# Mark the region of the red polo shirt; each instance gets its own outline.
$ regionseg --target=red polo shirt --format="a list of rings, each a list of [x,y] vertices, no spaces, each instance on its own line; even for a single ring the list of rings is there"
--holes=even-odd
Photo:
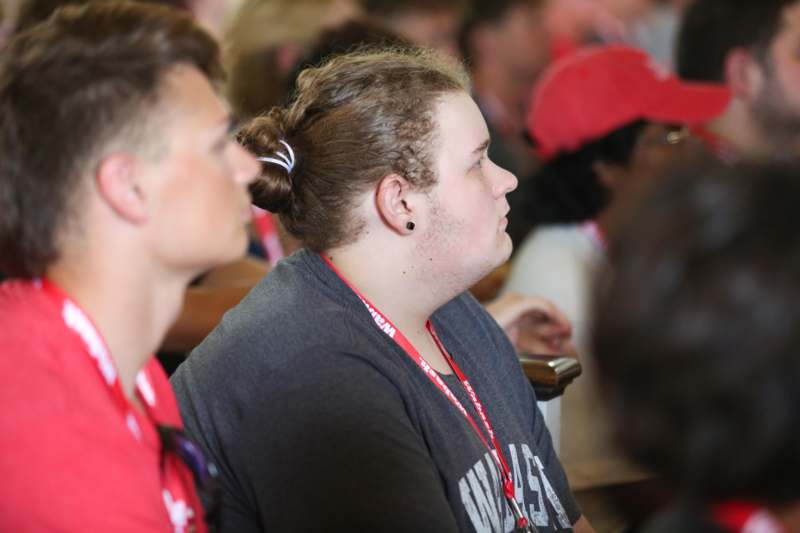
[[[144,412],[120,404],[81,337],[66,324],[63,303],[51,297],[37,282],[8,281],[0,285],[0,531],[172,532],[207,531],[190,472],[172,452],[163,456],[155,424],[182,426],[174,395],[158,362],[152,358],[137,378],[139,399],[146,408]],[[131,411],[136,423],[126,419]]]

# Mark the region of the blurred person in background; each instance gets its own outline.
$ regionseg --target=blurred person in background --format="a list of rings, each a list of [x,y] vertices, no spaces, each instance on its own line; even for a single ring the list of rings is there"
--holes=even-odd
[[[531,137],[544,161],[541,171],[531,180],[525,213],[536,226],[517,252],[504,290],[545,296],[561,308],[573,324],[575,340],[585,373],[565,391],[559,408],[548,406],[547,420],[554,434],[560,424],[559,453],[572,486],[586,514],[599,530],[617,530],[626,524],[608,502],[608,488],[643,480],[647,475],[623,458],[610,439],[610,423],[598,405],[600,396],[593,383],[594,369],[589,340],[592,317],[588,311],[595,272],[604,263],[606,236],[614,232],[620,218],[670,164],[686,155],[687,126],[706,122],[725,110],[731,95],[720,85],[682,83],[642,52],[622,45],[589,47],[554,63],[544,74],[534,93],[529,119]]]
[[[356,0],[245,0],[231,25],[224,42],[225,62],[229,75],[227,92],[239,120],[246,120],[286,102],[290,75],[323,30],[335,27],[350,19],[357,17],[360,11]]]
[[[601,388],[613,414],[618,441],[636,462],[652,470],[678,494],[674,504],[640,531],[646,533],[800,532],[800,431],[800,357],[800,289],[796,275],[800,266],[799,167],[793,166],[732,167],[716,162],[704,166],[694,165],[659,184],[629,216],[609,245],[609,267],[598,286],[598,298],[594,305],[593,345]]]
[[[212,497],[214,471],[186,438],[172,390],[153,355],[179,312],[186,285],[201,272],[240,257],[246,247],[247,186],[257,172],[257,163],[230,136],[231,117],[212,86],[223,78],[217,43],[186,15],[158,6],[116,2],[63,7],[47,20],[16,35],[3,52],[0,74],[0,269],[12,278],[0,284],[0,454],[0,528],[4,531],[207,531],[194,482]]]
[[[460,32],[460,44],[462,55],[468,64],[474,87],[474,97],[487,121],[492,141],[489,151],[490,157],[517,176],[526,177],[532,172],[536,162],[535,156],[524,136],[524,119],[533,85],[549,60],[549,38],[544,23],[544,0],[469,0],[468,13]],[[509,202],[514,206],[512,191]]]
[[[630,43],[633,38],[632,31],[640,20],[648,15],[654,4],[654,0],[548,0],[547,13],[547,26],[552,38],[552,58],[558,59],[577,50],[583,46],[595,44]]]
[[[0,51],[4,46],[14,31],[19,9],[19,3],[15,0],[0,0]]]
[[[675,50],[680,22],[682,15],[690,0],[656,0],[651,2],[651,6],[646,12],[641,14],[633,23],[627,44],[639,48],[664,65],[674,69],[675,59]]]
[[[800,65],[797,61],[797,44],[800,40],[800,3],[796,0],[694,0],[687,9],[681,24],[677,53],[677,72],[683,79],[727,84],[732,92],[733,100],[725,113],[705,126],[700,133],[724,160],[794,157],[800,152]]]
[[[369,19],[379,23],[402,38],[416,45],[435,49],[452,57],[459,57],[458,38],[459,26],[464,15],[468,0],[359,0],[364,12]]]

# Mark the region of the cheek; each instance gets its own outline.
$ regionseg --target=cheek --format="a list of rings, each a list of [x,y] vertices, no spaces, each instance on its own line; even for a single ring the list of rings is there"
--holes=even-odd
[[[210,237],[215,228],[229,227],[233,223],[238,222],[241,217],[238,213],[241,205],[233,183],[224,176],[195,166],[187,165],[186,171],[180,179],[174,181],[165,191],[164,201],[161,207],[165,217],[186,233],[186,238],[192,239],[196,233]]]
[[[790,68],[786,68],[781,83],[781,90],[785,98],[790,105],[795,114],[800,114],[800,64],[799,66],[795,60],[790,66]]]
[[[800,113],[800,51],[796,50],[788,39],[784,39],[773,48],[772,53],[772,83],[777,84],[775,89],[779,90],[784,100],[794,109],[796,113]],[[767,84],[771,81],[767,79]]]

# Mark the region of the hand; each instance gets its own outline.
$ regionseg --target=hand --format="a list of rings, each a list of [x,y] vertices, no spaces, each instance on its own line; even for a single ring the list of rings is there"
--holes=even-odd
[[[575,351],[570,341],[572,331],[570,322],[553,303],[540,297],[524,296],[514,293],[509,293],[486,305],[487,310],[504,330],[518,352],[539,355],[565,355],[576,357]]]

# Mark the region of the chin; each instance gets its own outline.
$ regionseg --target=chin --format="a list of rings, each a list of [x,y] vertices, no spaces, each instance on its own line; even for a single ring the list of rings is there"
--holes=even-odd
[[[513,244],[511,239],[509,235],[505,232],[503,232],[497,255],[498,261],[494,268],[499,266],[508,261],[511,256],[513,249]]]
[[[208,269],[213,268],[234,262],[242,258],[247,252],[249,243],[247,233],[243,231],[234,236],[227,242],[225,247],[220,249],[219,251],[209,262]]]

